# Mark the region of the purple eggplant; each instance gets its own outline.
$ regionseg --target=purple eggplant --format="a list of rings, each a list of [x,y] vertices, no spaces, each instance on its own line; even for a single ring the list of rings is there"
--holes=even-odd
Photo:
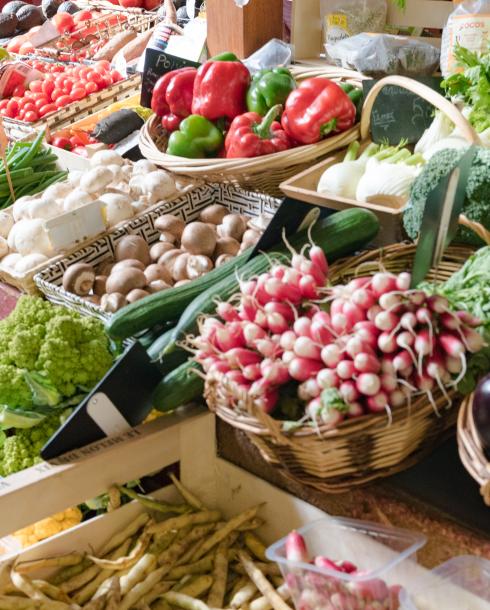
[[[482,445],[486,457],[490,460],[490,373],[480,381],[475,391],[473,406],[473,416],[477,432]]]

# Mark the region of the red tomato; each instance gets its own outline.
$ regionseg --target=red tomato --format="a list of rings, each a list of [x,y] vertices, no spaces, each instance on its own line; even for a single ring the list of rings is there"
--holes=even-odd
[[[25,90],[24,86],[22,85],[18,85],[20,86],[15,87],[12,93],[12,97],[18,97],[22,98],[24,96]]]
[[[41,92],[37,93],[32,93],[31,91],[31,93],[28,97],[35,102],[36,100],[43,99],[43,98],[46,99],[46,95],[45,94]]]
[[[27,122],[34,122],[38,120],[39,118],[39,116],[36,111],[28,111],[26,112],[23,120],[24,120]]]
[[[85,85],[85,90],[87,93],[88,94],[94,93],[94,92],[98,91],[98,86],[93,82],[87,82]]]
[[[84,9],[79,11],[74,15],[74,22],[77,23],[83,22],[89,20],[93,18],[92,12],[88,9]]]
[[[56,99],[55,104],[57,108],[60,108],[72,103],[72,99],[67,95],[62,95]]]
[[[32,111],[35,112],[37,111],[35,104],[31,101],[29,99],[28,103],[23,104],[23,106],[22,107],[25,113]]]
[[[99,60],[93,67],[96,71],[101,72],[103,73],[108,71],[111,69],[111,65],[109,61],[105,60]]]
[[[73,148],[80,146],[84,146],[85,144],[85,142],[77,135],[73,135],[75,136],[70,137],[70,142]]]
[[[42,90],[46,97],[50,98],[52,93],[55,89],[55,85],[53,81],[49,78],[47,78],[42,84]]]
[[[14,116],[18,113],[19,109],[19,104],[17,100],[12,98],[13,99],[11,99],[7,101],[7,106],[6,106],[10,113]]]
[[[61,89],[55,88],[52,92],[51,96],[51,100],[54,101],[56,101],[59,97],[64,95],[63,91]]]
[[[52,18],[52,22],[58,31],[63,34],[64,33],[69,32],[73,30],[75,26],[74,18],[68,13],[62,12],[57,14]]]
[[[112,77],[114,83],[118,82],[123,79],[122,75],[116,70],[112,70],[110,73]]]
[[[61,136],[57,136],[53,138],[52,142],[51,142],[53,146],[67,150],[71,150],[72,149],[72,145],[69,139],[65,137]]]
[[[108,87],[113,84],[113,80],[111,75],[109,74],[104,74],[103,76],[104,84],[104,88]]]
[[[80,100],[84,98],[87,94],[84,88],[80,87],[81,86],[76,86],[71,90],[70,95],[71,99],[74,101]]]
[[[63,89],[65,83],[66,77],[63,75],[61,75],[56,77],[54,83],[55,83],[55,87],[59,89]]]
[[[43,81],[41,80],[34,80],[29,83],[29,90],[33,92],[42,92]]]
[[[35,102],[36,109],[39,111],[39,110],[47,104],[48,104],[48,100],[45,96],[38,98]]]
[[[80,68],[78,72],[80,79],[86,79],[88,74],[88,73],[92,72],[91,68],[85,66],[81,68]]]
[[[57,108],[55,104],[46,104],[39,109],[39,115],[42,117],[49,113],[50,113],[57,110]]]
[[[7,99],[2,99],[0,102],[0,109],[5,109],[11,100]]]
[[[6,108],[2,108],[0,111],[0,115],[3,117],[9,118],[13,118],[16,116],[7,106]]]

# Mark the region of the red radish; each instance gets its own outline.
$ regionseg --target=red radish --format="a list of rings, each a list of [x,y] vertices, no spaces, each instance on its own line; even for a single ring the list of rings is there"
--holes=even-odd
[[[312,339],[319,344],[323,345],[333,342],[333,337],[325,325],[321,322],[315,319],[316,313],[312,320],[310,331]]]
[[[257,340],[265,338],[267,334],[265,330],[253,322],[249,322],[244,324],[243,330],[244,338],[246,342],[249,347],[254,347]]]
[[[305,381],[310,378],[316,376],[319,371],[323,368],[323,364],[316,360],[304,358],[296,357],[288,365],[289,374],[294,379],[301,382]]]
[[[373,413],[378,413],[384,411],[389,410],[388,397],[385,392],[381,391],[375,395],[368,398],[367,401],[368,410]]]
[[[356,355],[354,359],[354,365],[357,371],[361,373],[379,373],[381,366],[379,360],[374,356],[365,352],[361,352]]]
[[[341,334],[349,328],[349,323],[348,319],[344,314],[340,313],[335,313],[337,314],[332,314],[331,319],[332,328],[336,333]]]
[[[368,580],[352,580],[349,587],[359,600],[374,600],[371,604],[368,603],[364,605],[364,602],[361,607],[365,608],[365,610],[374,610],[377,608],[387,608],[392,607],[384,604],[385,600],[389,601],[390,595],[388,587],[384,581],[380,579],[372,579]],[[366,573],[359,571],[357,574],[361,576]]]
[[[261,310],[258,309],[255,311],[255,315],[252,321],[263,328],[268,328],[268,324],[267,315]]]
[[[326,407],[323,406],[320,398],[316,398],[309,402],[305,409],[307,415],[315,422],[320,421],[322,424],[327,425],[331,428],[336,426],[343,421],[344,417],[338,410]]]
[[[379,298],[379,304],[383,310],[388,311],[396,311],[402,305],[402,301],[400,297],[397,293],[392,292],[383,294]]]
[[[224,376],[225,381],[226,381],[240,385],[247,385],[248,387],[248,381],[243,375],[241,371],[235,370],[231,370],[227,372],[226,372]]]
[[[283,278],[282,278],[285,283],[298,287],[301,279],[304,276],[297,270],[292,268],[288,268]]]
[[[263,339],[259,339],[255,342],[255,346],[258,352],[263,356],[267,358],[272,358],[277,356],[281,351],[279,347],[274,341],[269,338],[265,338]]]
[[[385,293],[390,292],[396,290],[396,276],[390,273],[381,272],[383,273],[377,273],[372,277],[371,286],[374,293],[378,297]]]
[[[399,319],[396,314],[386,311],[382,311],[375,316],[374,323],[377,328],[382,331],[391,331],[396,328],[399,321]]]
[[[279,392],[276,390],[270,390],[255,400],[255,404],[260,408],[266,413],[270,414],[275,408],[279,399]]]
[[[381,386],[383,390],[390,393],[395,391],[398,387],[398,382],[396,376],[389,373],[384,373],[380,376]]]
[[[459,330],[461,326],[461,321],[456,315],[449,312],[446,312],[439,316],[439,320],[442,325],[446,328],[450,330]]]
[[[354,382],[352,381],[343,381],[339,387],[339,392],[343,399],[347,403],[351,403],[356,401],[359,397],[359,392]]]
[[[464,338],[464,342],[467,348],[471,353],[475,353],[481,350],[485,346],[485,342],[482,336],[478,332],[471,328],[463,327],[462,330]]]
[[[410,288],[411,280],[411,274],[406,272],[402,272],[397,276],[396,281],[396,286],[397,290],[402,291],[406,291]]]
[[[339,387],[338,386],[340,382],[339,378],[337,374],[334,370],[330,369],[322,369],[317,375],[316,379],[318,386],[322,389],[327,389],[335,387]]]
[[[304,382],[298,386],[298,397],[305,402],[307,402],[310,400],[319,396],[321,392],[321,390],[316,380],[312,378]]]
[[[328,262],[324,252],[319,246],[313,245],[309,252],[309,257],[312,263],[318,267],[318,268],[322,273],[325,277],[328,273]]]
[[[371,347],[367,344],[360,338],[357,336],[353,336],[346,342],[345,347],[345,351],[351,358],[355,358],[358,354],[365,353],[372,353]]]
[[[360,393],[366,396],[375,396],[380,391],[381,385],[380,379],[377,375],[370,373],[362,373],[357,379],[356,383],[358,389]]]
[[[260,364],[256,363],[258,364],[253,364],[246,366],[242,369],[242,373],[245,379],[249,381],[256,381],[262,377],[260,366]]]
[[[428,298],[427,302],[429,309],[436,313],[442,314],[448,311],[449,305],[447,299],[441,296],[437,295],[433,295]]]
[[[409,300],[413,305],[420,306],[426,301],[426,294],[422,291],[412,290],[407,293]]]
[[[377,315],[383,311],[381,307],[376,304],[369,308],[367,312],[367,319],[370,321],[374,322],[375,319]]]
[[[449,372],[453,374],[459,374],[463,368],[461,359],[448,356],[446,358],[446,367]]]
[[[411,366],[401,369],[398,371],[401,376],[402,377],[406,379],[410,378],[414,370],[414,366],[413,365],[409,365]]]
[[[431,392],[434,388],[434,380],[426,374],[421,375],[417,373],[416,375],[415,384],[418,389],[424,392]]]
[[[395,390],[389,394],[389,400],[392,407],[400,407],[406,404],[406,397],[403,391],[399,390]]]
[[[226,352],[231,349],[244,346],[245,341],[243,336],[243,332],[240,326],[232,325],[235,323],[230,323],[224,328],[217,329],[215,336],[215,343],[219,350]]]
[[[385,354],[382,359],[381,362],[381,371],[388,374],[395,375],[396,373],[395,369],[393,365],[393,360],[395,356],[394,354]]]
[[[357,336],[365,343],[369,345],[374,348],[377,346],[377,340],[380,333],[373,322],[369,321],[364,321],[356,324],[353,329]]]
[[[347,416],[350,418],[355,418],[364,415],[364,409],[361,403],[357,402],[353,402],[348,405]]]
[[[326,275],[313,263],[309,260],[306,259],[301,265],[299,271],[305,275],[312,275],[315,279],[318,286],[325,286],[326,282]]]
[[[240,281],[239,285],[240,291],[243,295],[250,296],[254,296],[255,292],[257,288],[257,281],[255,280],[249,280],[247,281]]]
[[[336,298],[331,302],[330,309],[330,314],[333,318],[334,315],[340,314],[343,314],[343,309],[347,302],[344,298]]]
[[[286,552],[286,556],[287,560],[297,562],[301,562],[308,563],[309,559],[304,539],[297,531],[293,530],[293,531],[289,533],[287,537],[285,546]]]
[[[352,292],[358,289],[363,288],[369,287],[373,278],[367,276],[365,277],[358,277],[353,279],[347,284],[347,288]]]
[[[346,302],[343,308],[343,313],[347,318],[349,325],[352,328],[356,323],[367,320],[366,319],[365,311],[362,308],[355,304],[351,302]]]
[[[479,318],[465,311],[458,311],[455,315],[465,324],[469,326],[476,327],[481,326],[482,322]]]
[[[229,365],[223,361],[220,361],[212,363],[208,370],[209,374],[211,375],[222,374],[226,373],[231,370],[230,369]]]
[[[426,307],[420,307],[415,313],[417,321],[422,324],[426,324],[431,325],[432,321],[432,318],[430,310]]]
[[[412,366],[413,359],[409,352],[404,349],[397,354],[393,360],[393,364],[395,371],[401,371],[408,368]]]
[[[316,360],[320,360],[321,350],[318,346],[314,344],[310,338],[303,336],[296,338],[293,352],[294,351],[296,355],[302,358],[306,358]]]
[[[268,327],[272,333],[276,334],[280,334],[287,331],[289,329],[289,325],[287,321],[282,314],[278,313],[273,313],[271,314],[267,314],[266,318]]]
[[[270,274],[275,278],[281,280],[283,279],[288,269],[288,268],[282,265],[277,265],[273,266],[270,270]]]
[[[299,286],[300,292],[303,299],[318,299],[318,288],[317,283],[315,279],[312,275],[305,275],[300,279]]]
[[[351,298],[353,303],[367,310],[375,304],[375,298],[373,294],[369,289],[365,288],[359,288],[354,291]]]
[[[389,354],[395,352],[397,349],[397,344],[395,339],[390,333],[386,332],[382,332],[378,338],[378,346],[382,353]]]
[[[282,315],[285,319],[291,322],[296,318],[295,313],[289,304],[281,302],[274,301],[268,303],[264,305],[264,310],[266,314],[273,313],[278,313]]]
[[[296,357],[295,353],[293,351],[287,350],[288,351],[284,351],[281,358],[284,364],[289,365]]]
[[[356,373],[355,367],[353,362],[349,360],[341,360],[338,364],[336,368],[336,372],[339,378],[345,380],[352,379]]]
[[[253,322],[255,319],[257,311],[257,305],[255,301],[254,297],[246,295],[242,296],[239,308],[239,315],[242,320],[247,321]]]
[[[333,571],[342,571],[338,565],[331,560],[325,557],[321,556],[317,556],[314,560],[314,565],[321,568],[327,569]]]
[[[454,358],[463,358],[465,353],[465,347],[461,341],[457,337],[450,333],[441,333],[438,337],[438,341],[440,345],[447,354],[448,355]]]
[[[264,289],[267,294],[276,299],[280,300],[286,298],[287,288],[288,290],[288,285],[283,283],[282,281],[274,277],[269,277],[264,283]]]
[[[417,335],[415,339],[414,348],[419,357],[419,363],[421,362],[423,357],[429,355],[433,352],[434,345],[434,341],[431,332],[426,329],[422,329]]]
[[[217,312],[218,316],[227,322],[231,322],[234,321],[239,320],[239,316],[238,312],[234,306],[227,302],[220,302],[217,307]]]
[[[276,360],[264,359],[260,365],[261,371],[264,379],[271,383],[273,385],[283,385],[289,381],[289,375],[287,366],[281,362]]]
[[[414,313],[410,312],[406,312],[401,316],[400,321],[400,326],[409,332],[414,333],[414,330],[417,324],[417,319]]]
[[[263,359],[260,355],[253,351],[245,348],[235,348],[226,352],[224,356],[229,365],[235,367],[243,367],[247,366],[251,364],[255,364],[259,363]]]
[[[293,329],[297,336],[302,336],[311,337],[311,327],[312,321],[307,317],[304,316],[297,319],[293,325]]]
[[[295,332],[290,330],[282,334],[279,343],[280,347],[285,350],[293,350],[295,342],[296,342],[297,336]]]

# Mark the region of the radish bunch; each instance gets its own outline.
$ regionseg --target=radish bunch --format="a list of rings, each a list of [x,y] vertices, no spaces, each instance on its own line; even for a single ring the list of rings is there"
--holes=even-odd
[[[322,568],[329,571],[330,575],[307,569],[301,570],[291,567],[286,577],[286,582],[294,600],[296,608],[303,610],[313,610],[321,608],[327,610],[398,610],[400,585],[389,585],[379,578],[366,578],[369,574],[360,570],[350,561],[339,561],[322,556],[310,557],[303,537],[298,532],[292,531],[286,539],[286,559],[293,562],[307,563],[318,568]],[[339,573],[337,579],[332,573]]]
[[[295,382],[299,401],[304,404],[305,420],[333,428],[346,418],[358,417],[368,413],[387,412],[391,418],[391,410],[410,403],[412,397],[425,393],[437,412],[433,392],[439,388],[451,405],[447,388],[456,385],[466,372],[466,354],[478,351],[483,347],[483,339],[476,329],[480,321],[465,312],[452,312],[445,298],[410,289],[410,274],[381,272],[369,277],[357,277],[347,284],[327,288],[328,265],[323,250],[313,245],[307,253],[293,253],[290,265],[272,263],[269,271],[240,284],[240,292],[229,301],[217,304],[217,316],[201,320],[199,336],[192,339],[196,359],[208,375],[220,374],[230,406],[240,408],[251,398],[267,413],[272,412],[278,404],[281,386]]]

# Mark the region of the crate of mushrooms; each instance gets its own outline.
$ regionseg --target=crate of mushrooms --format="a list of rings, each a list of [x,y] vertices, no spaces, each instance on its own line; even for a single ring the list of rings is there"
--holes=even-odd
[[[257,242],[280,204],[280,200],[264,195],[247,192],[229,185],[201,185],[176,200],[156,207],[125,225],[101,237],[85,247],[57,261],[37,274],[34,279],[36,286],[51,301],[104,320],[126,305],[161,290],[168,290],[192,281],[236,256]]]

